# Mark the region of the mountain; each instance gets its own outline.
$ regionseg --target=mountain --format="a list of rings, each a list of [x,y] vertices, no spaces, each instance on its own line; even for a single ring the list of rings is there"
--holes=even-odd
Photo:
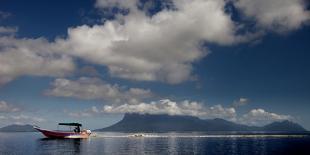
[[[306,131],[302,126],[296,123],[289,121],[285,120],[287,121],[278,122],[274,122],[263,127],[263,130],[270,131],[284,131],[299,132]]]
[[[287,121],[279,122],[275,122],[268,125],[262,127],[258,127],[243,125],[235,123],[222,119],[217,118],[215,119],[208,119],[204,120],[197,117],[189,116],[174,116],[163,114],[155,114],[157,115],[149,114],[138,114],[134,113],[128,114],[128,113],[124,115],[122,120],[111,126],[105,128],[94,130],[97,131],[106,131],[129,132],[159,132],[180,131],[184,132],[195,131],[252,131],[285,131],[294,132],[307,131],[299,125],[295,123]]]
[[[0,128],[0,132],[36,132],[36,130],[32,128],[34,127],[31,125],[22,125],[12,124],[14,125],[10,125]]]

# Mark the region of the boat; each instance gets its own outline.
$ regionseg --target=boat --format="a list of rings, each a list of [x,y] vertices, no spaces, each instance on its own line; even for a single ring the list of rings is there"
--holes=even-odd
[[[87,130],[85,129],[81,130],[82,124],[78,123],[59,123],[58,125],[66,126],[75,127],[73,131],[69,131],[51,130],[43,129],[37,126],[33,126],[33,128],[37,130],[47,137],[48,138],[58,138],[62,139],[67,138],[88,138],[91,134],[91,130]]]

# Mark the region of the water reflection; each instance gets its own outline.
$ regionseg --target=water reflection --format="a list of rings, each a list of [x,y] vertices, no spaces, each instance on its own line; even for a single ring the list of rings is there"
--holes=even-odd
[[[239,137],[223,137],[189,136],[185,136],[179,133],[157,134],[147,137],[128,137],[128,134],[118,133],[108,134],[110,133],[99,133],[103,136],[93,137],[86,139],[50,139],[42,138],[42,135],[35,133],[10,133],[0,134],[0,154],[86,154],[84,155],[93,154],[163,154],[227,154],[235,155],[240,154],[249,154],[253,155],[260,154],[310,154],[309,146],[310,146],[310,137],[280,137],[276,138],[264,137],[249,137],[245,138]]]
[[[62,153],[71,154],[80,154],[82,151],[84,142],[82,141],[88,141],[85,139],[58,139],[44,138],[40,138],[42,139],[38,139],[36,143],[36,152],[38,152],[40,154],[64,154]]]

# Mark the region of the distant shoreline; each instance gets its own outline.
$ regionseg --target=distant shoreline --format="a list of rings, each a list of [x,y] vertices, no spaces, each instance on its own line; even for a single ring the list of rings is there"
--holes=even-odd
[[[127,132],[121,131],[123,132],[117,131],[96,131],[93,133],[123,133],[127,134],[134,133],[140,133],[151,134],[156,133],[165,134],[172,133],[183,134],[181,133],[188,134],[190,133],[195,134],[213,135],[305,135],[310,136],[310,131],[302,132],[270,132],[268,131],[264,132],[258,131],[260,132],[242,132],[238,131],[234,132],[227,131],[219,132],[218,131],[212,132],[208,131],[204,132],[199,131],[195,132],[196,131],[191,131],[187,132],[181,131],[160,132],[142,132],[144,131],[138,132]]]

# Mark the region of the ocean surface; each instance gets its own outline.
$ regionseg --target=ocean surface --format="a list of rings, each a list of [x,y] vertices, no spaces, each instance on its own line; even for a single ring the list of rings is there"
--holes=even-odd
[[[280,155],[286,154],[297,155],[305,154],[310,155],[310,136],[302,135],[266,135],[262,134],[258,135],[231,135],[195,133],[141,133],[137,134],[131,133],[123,133],[99,132],[95,133],[88,139],[47,139],[39,133],[0,133],[0,155],[13,155],[58,154],[64,155],[67,154],[81,154],[85,155],[98,154],[110,154],[114,155],[123,154],[130,154],[134,155],[143,154],[182,154],[186,155],[191,154],[204,154],[213,155],[224,154],[235,155],[239,154],[250,155],[279,154]]]

